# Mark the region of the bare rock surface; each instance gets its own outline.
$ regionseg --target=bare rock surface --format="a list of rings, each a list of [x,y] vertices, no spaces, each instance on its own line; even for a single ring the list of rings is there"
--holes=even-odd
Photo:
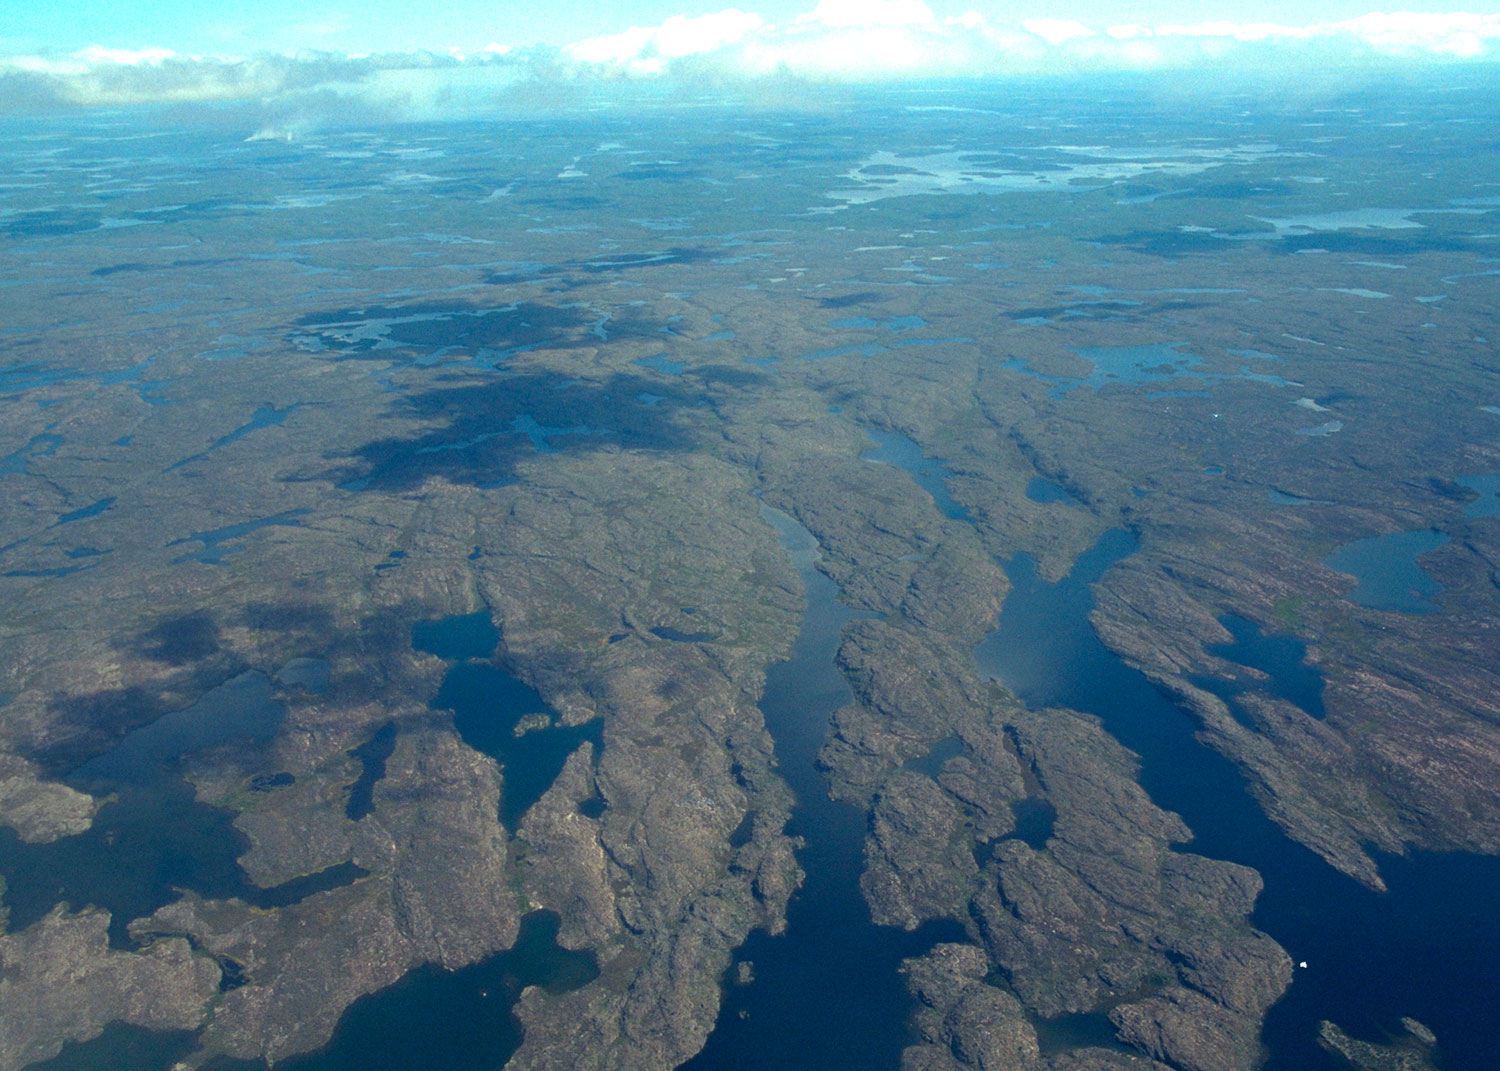
[[[119,1021],[155,1030],[193,1030],[201,1024],[217,991],[221,973],[212,958],[194,953],[186,940],[179,938],[155,941],[137,953],[108,948],[108,916],[96,910],[71,914],[60,908],[22,932],[0,936],[0,1068],[11,1071],[56,1055],[65,1041],[85,1041],[97,1036],[107,1024]]]
[[[61,783],[42,779],[32,764],[17,755],[0,754],[0,817],[17,832],[22,840],[31,843],[52,841],[88,830],[99,804],[93,797]]]

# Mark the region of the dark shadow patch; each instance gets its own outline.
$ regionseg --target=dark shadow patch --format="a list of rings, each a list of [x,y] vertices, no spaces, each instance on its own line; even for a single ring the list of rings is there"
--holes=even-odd
[[[0,234],[12,238],[66,236],[97,230],[102,226],[102,217],[95,213],[66,211],[48,209],[20,213],[0,222]]]
[[[687,450],[693,443],[690,432],[677,421],[677,410],[701,404],[701,394],[642,376],[619,373],[598,384],[568,382],[553,375],[492,376],[407,395],[396,403],[396,415],[438,424],[417,437],[376,439],[356,449],[348,466],[323,475],[348,490],[401,490],[414,488],[431,476],[483,488],[512,480],[517,462],[537,455],[539,435],[547,452],[574,453],[609,447],[663,451]],[[642,405],[640,395],[649,391],[662,398],[662,404]]]
[[[370,306],[309,314],[298,319],[297,326],[309,330],[293,335],[293,341],[306,349],[352,357],[393,359],[405,352],[429,352],[450,350],[510,352],[545,345],[558,348],[598,341],[585,330],[599,318],[597,313],[581,305],[552,305],[527,302],[492,308],[430,302],[399,306]]]
[[[160,622],[142,636],[133,653],[173,666],[182,666],[213,655],[220,649],[220,629],[210,614],[204,611],[198,611]]]
[[[491,273],[484,280],[493,285],[504,285],[540,277],[552,277],[579,274],[604,274],[673,265],[692,264],[714,261],[716,254],[690,247],[672,247],[664,250],[638,253],[624,253],[552,265],[528,272]]]
[[[885,295],[877,291],[863,291],[855,293],[821,299],[818,303],[823,309],[843,309],[884,300]]]
[[[179,260],[158,264],[131,262],[97,268],[89,273],[95,277],[108,277],[116,274],[139,273],[182,268],[194,268],[218,266],[235,263],[238,258],[205,258]]]
[[[258,631],[271,631],[315,638],[325,639],[335,633],[335,624],[333,616],[326,608],[303,602],[254,602],[246,604],[240,611],[240,619],[246,627]]]

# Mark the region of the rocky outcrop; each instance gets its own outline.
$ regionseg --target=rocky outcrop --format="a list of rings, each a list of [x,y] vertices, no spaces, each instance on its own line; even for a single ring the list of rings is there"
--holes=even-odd
[[[273,1060],[314,1049],[327,1041],[345,1008],[358,997],[386,987],[411,968],[428,961],[455,968],[472,963],[514,942],[519,913],[510,885],[509,849],[496,819],[501,783],[493,762],[467,749],[449,731],[410,731],[399,738],[384,778],[375,788],[374,812],[356,824],[352,861],[369,875],[268,913],[236,901],[207,901],[187,896],[131,928],[135,936],[184,934],[207,953],[234,965],[240,984],[223,995],[203,1040],[204,1049],[250,1059],[262,1054]]]
[[[1411,1018],[1403,1018],[1401,1022],[1404,1033],[1385,1042],[1373,1042],[1351,1037],[1333,1022],[1325,1021],[1320,1024],[1318,1041],[1323,1048],[1343,1058],[1354,1071],[1434,1071],[1439,1067],[1437,1038],[1425,1025]]]
[[[100,803],[94,798],[58,782],[41,779],[32,763],[16,755],[0,753],[0,815],[5,823],[16,831],[22,840],[31,843],[50,841],[84,832],[90,825]]]
[[[909,987],[919,1003],[913,1023],[922,1042],[907,1048],[902,1057],[902,1071],[1023,1071],[1039,1066],[1040,1053],[1035,1032],[1019,1002],[1011,994],[984,981],[991,967],[982,950],[972,945],[937,945],[926,955],[903,965]]]
[[[929,919],[962,917],[978,872],[972,852],[973,839],[960,802],[925,775],[899,770],[884,783],[873,804],[861,887],[878,925],[899,925],[911,930]]]
[[[0,1071],[12,1071],[56,1055],[66,1041],[85,1041],[95,1037],[111,1022],[123,1022],[155,1030],[194,1030],[200,1025],[218,991],[221,971],[212,958],[194,953],[188,941],[177,937],[154,941],[138,952],[115,951],[108,947],[109,915],[93,910],[72,914],[60,907],[22,932],[0,936]]]

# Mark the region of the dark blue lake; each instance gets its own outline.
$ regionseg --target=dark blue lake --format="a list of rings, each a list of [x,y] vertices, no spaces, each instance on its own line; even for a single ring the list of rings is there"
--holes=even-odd
[[[1030,481],[1026,489],[1026,497],[1033,501],[1045,504],[1065,504],[1075,506],[1082,506],[1077,498],[1063,486],[1053,481],[1037,476]]]
[[[534,688],[483,659],[491,655],[501,636],[485,612],[418,623],[413,629],[413,647],[453,661],[430,707],[452,711],[455,729],[467,745],[493,758],[502,768],[504,778],[500,818],[507,831],[514,833],[523,814],[550,788],[570,755],[585,741],[593,742],[595,758],[603,745],[602,722],[598,719],[576,726],[561,726],[557,714]],[[382,745],[373,745],[383,770]]]
[[[1289,700],[1315,719],[1321,720],[1326,716],[1323,701],[1324,681],[1320,672],[1306,662],[1306,645],[1294,636],[1280,633],[1262,634],[1255,622],[1230,614],[1219,619],[1233,637],[1229,643],[1208,646],[1209,653],[1265,674],[1270,679],[1262,681],[1248,675],[1237,675],[1233,679],[1197,674],[1191,678],[1193,684],[1222,698],[1238,718],[1236,698],[1248,691],[1263,691]]]
[[[1334,570],[1354,576],[1358,583],[1344,598],[1368,608],[1409,613],[1435,613],[1441,608],[1429,598],[1441,592],[1441,586],[1421,569],[1417,558],[1450,542],[1447,535],[1434,529],[1419,529],[1363,539],[1345,544],[1333,552],[1323,563]]]

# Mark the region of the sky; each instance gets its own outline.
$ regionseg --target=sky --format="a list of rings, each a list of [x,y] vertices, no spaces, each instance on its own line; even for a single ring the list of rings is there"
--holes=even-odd
[[[0,115],[158,103],[179,105],[257,102],[269,115],[290,116],[365,111],[392,119],[480,113],[518,95],[534,101],[578,91],[628,93],[632,85],[665,85],[679,90],[803,86],[1134,71],[1187,73],[1184,84],[1250,79],[1315,84],[1407,69],[1459,68],[1500,74],[1500,0],[1428,0],[1420,10],[1375,9],[1368,0],[907,0],[742,0],[736,8],[707,0],[216,0],[0,0]]]
[[[0,0],[0,52],[76,51],[92,46],[123,50],[163,48],[186,54],[215,55],[319,49],[356,53],[477,48],[490,44],[563,46],[582,39],[658,24],[673,16],[703,16],[728,6],[709,0],[449,0],[419,4],[408,0],[235,0],[207,4],[200,0]],[[959,17],[972,10],[996,25],[1046,18],[1104,28],[1115,25],[1212,22],[1300,24],[1333,22],[1396,8],[1358,0],[1098,0],[928,0],[937,17]],[[814,5],[797,0],[750,0],[740,6],[771,24],[789,23]],[[1500,0],[1472,0],[1459,4],[1417,4],[1421,11],[1500,14]]]

